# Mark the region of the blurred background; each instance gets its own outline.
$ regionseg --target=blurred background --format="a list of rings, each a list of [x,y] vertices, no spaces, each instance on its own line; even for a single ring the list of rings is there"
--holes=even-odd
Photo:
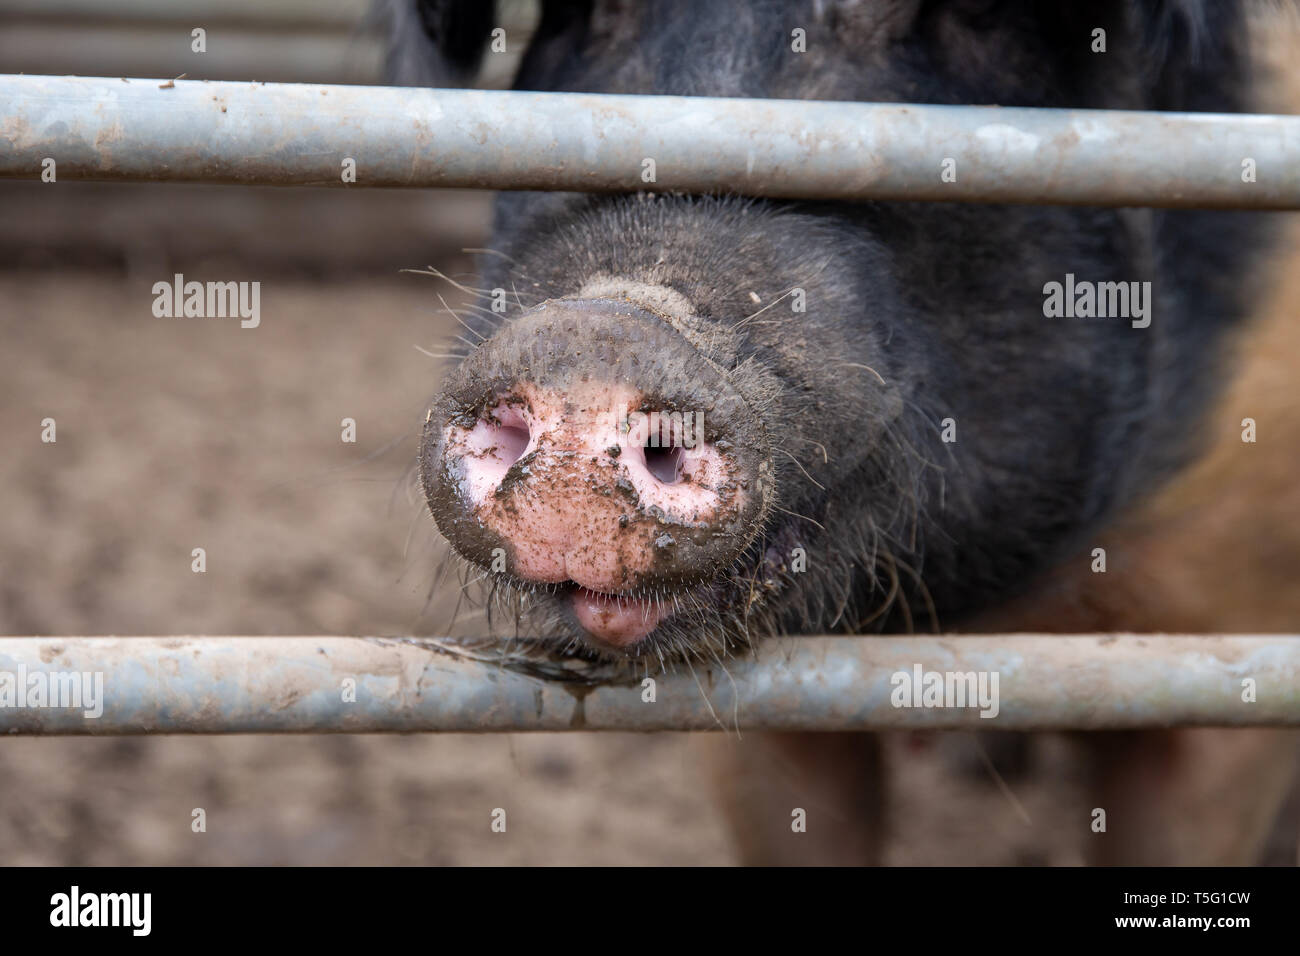
[[[445,352],[456,327],[439,300],[463,301],[449,282],[401,271],[432,266],[453,277],[472,279],[471,249],[488,243],[488,193],[0,181],[0,635],[320,634],[389,635],[445,633],[452,626],[453,589],[430,592],[441,548],[412,477],[419,429],[442,366],[422,351]],[[554,734],[0,740],[0,862],[8,864],[695,864],[732,862],[734,852],[688,735]],[[0,0],[0,72],[331,83],[380,83],[383,39],[362,0]],[[1067,744],[1054,737],[1034,741],[1033,769],[1011,785],[1025,814],[983,772],[971,737],[895,735],[891,863],[1081,863],[1087,813]],[[155,319],[151,287],[176,273],[195,279],[261,282],[261,326],[244,331],[233,321]],[[503,13],[509,52],[487,58],[479,86],[505,87],[537,16],[533,4],[509,3]],[[1300,32],[1290,20],[1261,30],[1267,60],[1286,63]],[[1299,101],[1290,73],[1271,88],[1269,108],[1292,112]],[[1294,316],[1300,290],[1281,286],[1268,300],[1269,315]],[[1273,856],[1295,862],[1294,819]],[[455,630],[483,631],[482,618],[462,607]],[[508,833],[488,830],[494,807],[508,809]],[[357,444],[338,440],[344,417],[357,420]],[[57,444],[40,442],[40,421],[58,421]],[[190,551],[207,549],[208,572],[192,574]],[[207,810],[207,833],[189,830],[195,807]],[[191,53],[191,30],[205,29],[207,53]]]

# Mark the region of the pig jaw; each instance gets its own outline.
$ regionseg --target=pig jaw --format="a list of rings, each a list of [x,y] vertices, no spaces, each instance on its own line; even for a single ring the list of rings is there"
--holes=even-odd
[[[422,475],[432,511],[440,529],[459,553],[508,583],[552,590],[590,648],[612,656],[639,657],[653,645],[652,635],[671,616],[684,592],[722,575],[759,533],[771,498],[771,458],[762,424],[716,368],[662,318],[627,303],[601,299],[550,301],[505,326],[456,370],[429,415],[421,455]]]

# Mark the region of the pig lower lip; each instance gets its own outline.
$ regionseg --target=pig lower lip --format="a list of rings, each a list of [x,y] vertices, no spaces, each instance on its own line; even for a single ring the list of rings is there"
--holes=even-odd
[[[605,594],[582,587],[576,587],[570,597],[573,612],[582,628],[600,643],[628,651],[649,634],[671,614],[671,610],[662,602],[649,599]]]

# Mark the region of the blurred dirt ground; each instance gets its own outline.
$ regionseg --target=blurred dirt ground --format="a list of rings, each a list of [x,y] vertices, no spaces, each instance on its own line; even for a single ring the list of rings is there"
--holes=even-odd
[[[448,593],[428,594],[439,546],[410,482],[423,407],[438,383],[438,363],[416,349],[442,351],[454,326],[436,310],[447,285],[397,270],[433,265],[453,275],[469,272],[462,247],[483,244],[487,196],[0,182],[0,634],[403,634],[443,632],[450,619]],[[733,849],[688,735],[571,734],[52,739],[0,740],[0,864],[710,864],[734,862]],[[1165,588],[1171,594],[1196,594],[1196,615],[1218,600],[1214,624],[1300,631],[1294,583],[1300,564],[1294,448],[1300,447],[1300,413],[1291,383],[1300,369],[1300,244],[1291,221],[1290,251],[1275,274],[1291,277],[1264,300],[1266,347],[1249,354],[1233,402],[1274,401],[1270,426],[1291,451],[1264,471],[1226,454],[1241,411],[1226,406],[1215,423],[1219,452],[1186,486],[1176,530],[1193,571]],[[1062,737],[1035,738],[1027,771],[1010,779],[1010,799],[983,769],[973,736],[889,736],[893,768],[889,863],[1068,864],[1082,862],[1089,818],[1073,755]],[[261,281],[261,327],[243,331],[233,319],[155,319],[150,286],[176,272],[198,279]],[[1211,539],[1185,516],[1195,505],[1242,488]],[[1296,112],[1300,82],[1290,70],[1267,108]],[[1295,862],[1295,806],[1271,857]],[[1271,51],[1285,65],[1298,34],[1292,21]],[[1231,575],[1233,554],[1252,554],[1251,578]],[[506,834],[490,833],[490,813],[499,806],[509,813]],[[340,420],[357,420],[358,444],[339,442]],[[41,419],[57,420],[58,443],[40,442]],[[189,570],[193,547],[207,549],[207,573]],[[207,812],[207,833],[191,833],[191,810]],[[475,630],[474,614],[461,614],[457,630]]]

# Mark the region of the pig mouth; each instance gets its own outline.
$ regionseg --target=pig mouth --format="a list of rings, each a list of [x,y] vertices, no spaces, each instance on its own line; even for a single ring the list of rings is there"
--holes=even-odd
[[[509,572],[490,575],[495,613],[504,610],[514,625],[510,645],[531,659],[538,654],[545,658],[581,661],[611,675],[669,670],[692,663],[717,663],[744,651],[761,638],[784,632],[779,623],[782,605],[777,596],[792,582],[776,568],[781,560],[772,556],[772,542],[785,536],[785,522],[768,528],[754,546],[709,577],[685,586],[645,586],[617,592],[599,590],[568,580],[556,583],[525,578]]]
[[[598,591],[569,581],[554,585],[500,576],[496,583],[503,593],[508,592],[519,599],[515,607],[517,621],[537,622],[538,628],[528,628],[529,642],[546,652],[614,665],[672,667],[675,661],[716,657],[749,643],[748,628],[723,628],[714,618],[735,602],[737,595],[731,593],[724,579],[703,582],[686,590],[646,589],[617,593]]]

